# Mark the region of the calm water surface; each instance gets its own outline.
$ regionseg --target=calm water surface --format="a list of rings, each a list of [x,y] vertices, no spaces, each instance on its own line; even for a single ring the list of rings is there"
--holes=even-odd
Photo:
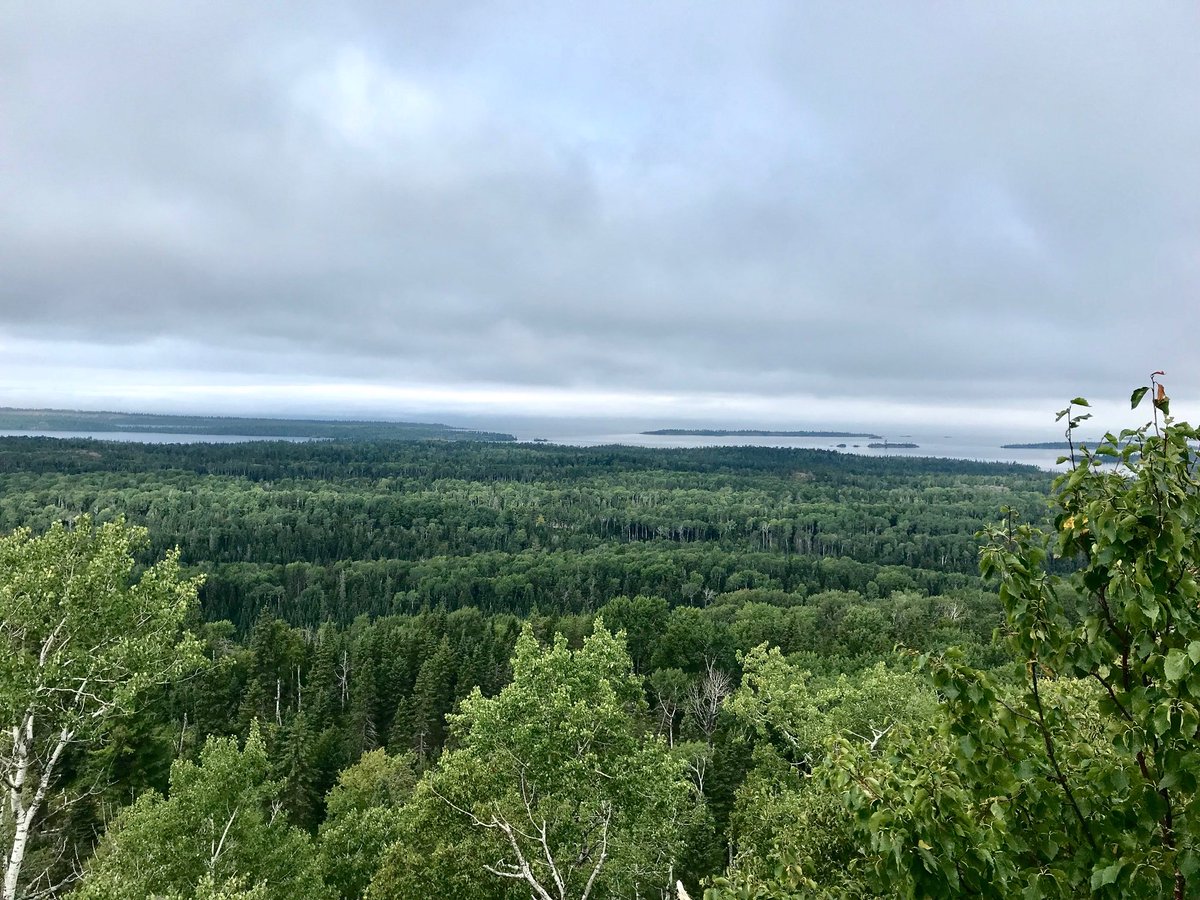
[[[0,430],[0,437],[18,436],[35,437],[74,438],[159,444],[192,443],[235,443],[259,441],[276,441],[303,442],[313,439],[304,437],[291,437],[197,434],[157,432],[99,432],[77,431]]]

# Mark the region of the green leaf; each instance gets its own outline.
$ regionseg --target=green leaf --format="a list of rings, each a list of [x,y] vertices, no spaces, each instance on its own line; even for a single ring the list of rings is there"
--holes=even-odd
[[[1143,386],[1133,391],[1131,397],[1131,410],[1137,407],[1150,388],[1147,386]]]
[[[1087,400],[1081,397],[1075,397],[1071,402],[1071,404],[1085,407],[1089,407],[1090,405]]]
[[[1168,652],[1164,666],[1164,673],[1167,680],[1173,683],[1181,680],[1190,669],[1192,664],[1189,654],[1177,648],[1173,648]]]
[[[1101,887],[1115,883],[1123,866],[1123,861],[1118,861],[1108,866],[1094,871],[1091,880],[1091,887],[1093,891],[1097,890]]]

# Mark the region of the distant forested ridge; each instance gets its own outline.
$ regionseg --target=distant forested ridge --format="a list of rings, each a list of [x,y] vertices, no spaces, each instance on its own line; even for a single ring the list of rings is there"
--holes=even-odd
[[[831,431],[815,431],[809,430],[787,431],[747,429],[732,430],[723,429],[657,429],[640,433],[646,435],[677,436],[774,437],[835,438],[859,438],[882,439],[882,436],[870,433]]]
[[[512,434],[477,431],[438,424],[402,422],[265,418],[261,417],[185,416],[114,412],[4,408],[0,409],[0,430],[171,433],[360,440],[431,440],[514,441]]]

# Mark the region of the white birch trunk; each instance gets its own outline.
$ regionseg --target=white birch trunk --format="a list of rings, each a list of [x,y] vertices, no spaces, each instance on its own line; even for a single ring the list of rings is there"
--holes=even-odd
[[[13,826],[12,843],[6,855],[3,887],[0,891],[0,900],[16,900],[21,873],[34,820],[44,802],[60,757],[73,735],[65,726],[60,732],[54,747],[40,774],[33,796],[25,803],[24,788],[33,762],[34,742],[33,714],[28,713],[23,727],[13,726],[12,731],[14,739],[9,795]]]

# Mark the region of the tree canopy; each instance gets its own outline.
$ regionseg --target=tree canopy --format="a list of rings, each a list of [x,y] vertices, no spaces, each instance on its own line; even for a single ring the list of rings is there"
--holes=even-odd
[[[0,835],[5,849],[4,900],[17,897],[25,882],[42,879],[43,873],[22,873],[48,802],[63,805],[73,799],[56,791],[66,754],[76,745],[101,738],[119,715],[132,711],[139,696],[148,688],[172,679],[197,663],[197,644],[183,629],[193,615],[199,579],[182,577],[176,552],[132,578],[136,553],[147,543],[147,531],[116,521],[97,526],[85,515],[70,526],[57,523],[40,537],[23,528],[0,538],[0,758],[0,771],[9,799],[0,818]]]
[[[82,900],[143,900],[148,897],[169,896],[192,900],[228,894],[274,900],[301,900],[331,896],[323,883],[310,836],[288,824],[277,801],[282,785],[270,778],[270,763],[260,731],[255,726],[241,749],[235,739],[209,739],[196,763],[181,759],[172,766],[169,794],[165,797],[154,792],[145,793],[117,817],[87,869],[77,896]]]
[[[430,895],[570,900],[647,894],[669,886],[673,867],[701,813],[680,761],[661,739],[640,731],[637,715],[644,710],[643,692],[623,642],[600,626],[573,652],[561,636],[543,650],[527,626],[516,644],[512,682],[491,699],[474,692],[452,720],[458,746],[444,755],[437,769],[427,775],[407,808],[400,839],[370,891],[371,898],[416,898]]]
[[[633,896],[736,898],[1190,896],[1199,882],[1195,804],[1200,726],[1200,512],[1195,429],[1172,419],[1166,394],[1155,381],[1132,399],[1152,406],[1151,422],[1085,447],[1075,438],[1088,410],[1081,399],[1066,408],[1068,470],[1060,477],[995,467],[746,448],[680,451],[364,443],[130,449],[93,443],[0,440],[0,525],[31,523],[1,541],[4,654],[0,660],[0,710],[11,720],[0,739],[10,799],[1,825],[20,900],[63,893],[82,862],[81,896],[267,900],[290,897],[587,900]],[[192,618],[197,590],[183,563],[207,575],[203,622]],[[149,525],[149,534],[123,525],[121,512]]]

